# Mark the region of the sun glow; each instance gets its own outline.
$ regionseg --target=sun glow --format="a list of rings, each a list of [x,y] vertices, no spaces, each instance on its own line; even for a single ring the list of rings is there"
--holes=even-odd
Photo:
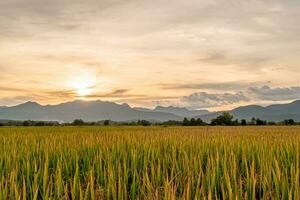
[[[77,93],[79,97],[84,97],[90,95],[92,93],[92,89],[88,88],[81,88],[77,89],[76,93]]]
[[[77,78],[73,78],[70,82],[70,85],[73,89],[76,94],[77,94],[79,98],[83,98],[87,96],[92,94],[94,90],[95,83],[95,79],[94,79],[91,77],[75,77]]]

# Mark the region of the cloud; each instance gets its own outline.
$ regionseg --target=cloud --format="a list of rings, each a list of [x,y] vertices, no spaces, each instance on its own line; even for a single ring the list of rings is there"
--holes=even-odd
[[[46,104],[51,103],[57,103],[57,99],[61,101],[70,101],[76,99],[78,95],[76,91],[74,90],[39,90],[39,91],[32,89],[24,89],[14,88],[2,87],[1,86],[0,91],[5,92],[9,92],[14,95],[5,96],[1,98],[0,99],[0,106],[3,105],[11,106],[15,105],[29,101],[36,101],[40,103]]]
[[[117,89],[110,92],[106,93],[98,93],[84,96],[86,97],[84,98],[110,98],[125,97],[132,96],[128,94],[126,94],[130,91],[127,89]]]
[[[243,101],[249,101],[249,98],[245,96],[243,92],[231,93],[213,93],[201,92],[197,92],[199,93],[194,93],[190,95],[182,97],[181,101],[186,103],[191,107],[201,108],[206,107],[213,107],[231,104],[235,103],[239,103]]]
[[[272,59],[271,57],[253,54],[254,53],[248,53],[245,55],[238,54],[236,55],[231,55],[227,52],[222,52],[224,53],[218,52],[208,53],[207,57],[197,59],[196,62],[205,63],[205,64],[224,65],[236,65],[245,68],[251,69],[251,66],[255,70],[256,68],[260,68],[265,63]]]
[[[63,53],[58,54],[52,53],[54,54],[43,54],[41,55],[36,58],[41,60],[41,62],[48,63],[53,63],[59,65],[65,65],[72,66],[72,69],[76,70],[74,66],[74,65],[79,66],[77,65],[84,67],[84,71],[88,71],[88,70],[92,71],[96,75],[101,75],[102,73],[103,67],[103,63],[101,60],[90,55],[82,55],[82,52],[80,55],[77,53],[67,53],[63,54]],[[78,71],[82,70],[82,68],[78,70]],[[64,67],[67,68],[69,67]]]
[[[23,103],[27,101],[31,101],[35,100],[31,97],[25,96],[14,96],[16,97],[12,97],[0,98],[0,106],[12,106]]]
[[[233,93],[217,93],[199,92],[193,93],[187,96],[182,97],[180,100],[184,103],[189,107],[196,108],[201,108],[216,107],[228,105],[237,105],[242,103],[246,103],[250,104],[255,103],[259,103],[258,104],[266,102],[269,104],[286,101],[291,101],[300,99],[300,86],[290,87],[271,87],[266,85],[259,87],[249,87],[244,90]]]
[[[60,90],[56,91],[45,91],[41,92],[40,96],[45,97],[49,97],[55,99],[59,98],[68,99],[73,99],[77,97],[78,95],[76,91],[77,90]]]
[[[22,88],[8,87],[4,86],[0,86],[0,92],[27,92],[28,90]]]
[[[249,95],[254,96],[252,97],[259,100],[278,101],[282,101],[291,100],[300,99],[300,87],[278,87],[273,88],[269,86],[263,86],[261,87],[250,87],[247,92]]]
[[[249,99],[267,100],[286,99],[299,96],[294,94],[298,89],[276,89],[279,93],[284,91],[290,94],[280,95],[269,94],[276,88],[263,89],[259,86],[280,81],[279,86],[298,84],[299,75],[300,31],[300,0],[190,0],[186,1],[178,0],[164,0],[29,0],[0,0],[0,47],[1,51],[0,66],[0,85],[9,84],[19,89],[6,91],[0,95],[0,99],[9,96],[49,95],[49,99],[57,98],[60,102],[65,97],[76,98],[76,93],[66,91],[71,88],[65,83],[70,79],[75,81],[87,70],[85,79],[95,79],[95,90],[94,98],[109,96],[113,98],[129,98],[142,102],[162,96],[179,98],[190,93],[207,92],[198,96],[205,99],[200,105],[216,105],[230,103],[229,93],[234,96],[241,92]],[[114,88],[130,88],[130,92],[124,91],[114,91]],[[64,90],[52,93],[46,92],[57,88]],[[213,97],[218,97],[222,103],[217,104]],[[104,94],[100,91],[112,91]],[[33,79],[40,83],[32,83]],[[163,82],[172,84],[159,84]]]
[[[85,98],[90,99],[104,98],[113,99],[119,101],[128,102],[137,101],[147,103],[151,102],[154,103],[166,101],[171,102],[170,100],[178,100],[179,97],[177,96],[150,96],[145,94],[135,93],[131,93],[129,89],[117,89],[110,92],[102,93],[97,93],[85,96]]]
[[[215,90],[223,91],[226,90],[226,91],[231,90],[240,90],[249,88],[249,86],[254,85],[262,85],[268,83],[264,81],[233,81],[232,82],[228,82],[208,83],[195,83],[175,84],[159,84],[160,88],[166,90],[185,90],[192,89],[192,90],[196,89]]]

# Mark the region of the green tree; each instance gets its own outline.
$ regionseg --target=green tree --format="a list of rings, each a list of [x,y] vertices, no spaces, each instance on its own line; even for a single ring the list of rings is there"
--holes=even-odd
[[[256,120],[256,125],[267,125],[267,122],[258,118]]]
[[[215,125],[228,126],[233,125],[236,123],[233,120],[234,116],[227,112],[224,112],[223,114],[214,119],[212,119],[211,124],[211,125]]]
[[[284,120],[284,125],[295,125],[296,124],[294,120],[292,119],[287,119],[289,120]]]
[[[196,126],[197,124],[195,118],[191,118],[190,122],[190,126]]]
[[[137,125],[148,126],[152,125],[151,124],[149,121],[145,120],[139,120],[137,123]]]
[[[80,126],[85,125],[85,122],[81,119],[75,119],[72,123],[72,125],[76,126]]]
[[[35,126],[45,126],[46,124],[46,123],[42,121],[39,121],[35,123]]]
[[[109,126],[110,124],[110,120],[105,120],[104,123],[105,126]]]
[[[256,125],[256,118],[253,117],[251,120],[250,124],[252,125]]]
[[[182,122],[183,126],[189,126],[190,125],[190,121],[186,118],[184,118],[183,123]]]
[[[244,119],[241,120],[241,125],[244,126],[246,126],[247,125],[247,121]]]
[[[206,123],[200,118],[199,117],[196,121],[196,124],[199,126],[206,125]]]
[[[22,125],[25,126],[30,126],[30,121],[23,121]]]

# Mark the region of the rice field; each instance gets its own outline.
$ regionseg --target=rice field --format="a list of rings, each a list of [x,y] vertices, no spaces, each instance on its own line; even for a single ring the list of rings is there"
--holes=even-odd
[[[111,199],[187,199],[300,199],[300,127],[273,127],[266,127],[26,127],[6,127],[0,128],[0,200],[15,199]]]

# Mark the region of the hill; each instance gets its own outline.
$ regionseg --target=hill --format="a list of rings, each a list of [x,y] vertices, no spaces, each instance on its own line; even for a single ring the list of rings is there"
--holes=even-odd
[[[273,121],[277,122],[282,121],[286,119],[293,119],[296,121],[300,121],[300,100],[298,100],[291,103],[285,104],[277,104],[264,107],[263,106],[253,105],[239,107],[235,109],[226,112],[228,112],[232,114],[237,119],[242,120],[240,119],[245,119],[249,120],[254,117],[269,121]],[[196,116],[206,121],[209,121],[214,118],[221,114],[223,112],[215,112],[204,115],[202,115]]]
[[[0,108],[0,119],[13,120],[36,120],[55,121],[70,122],[74,120],[79,118],[85,121],[96,121],[108,119],[115,121],[124,121],[147,120],[159,121],[176,120],[182,120],[182,117],[169,113],[161,112],[143,111],[139,111],[132,108],[126,104],[121,105],[116,103],[103,101],[91,101],[89,102],[76,100],[78,101],[69,102],[56,105],[48,105],[44,106],[39,104],[35,102],[28,102],[16,106]]]
[[[178,116],[191,118],[192,117],[199,116],[197,115],[202,115],[210,113],[209,111],[205,110],[190,110],[184,107],[178,107],[170,106],[168,107],[158,106],[153,109],[141,108],[133,108],[140,111],[144,111],[160,113],[170,113]]]

